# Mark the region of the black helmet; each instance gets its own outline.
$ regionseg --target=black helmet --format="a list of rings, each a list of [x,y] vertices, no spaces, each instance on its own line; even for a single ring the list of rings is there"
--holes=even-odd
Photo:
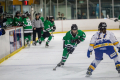
[[[17,10],[16,15],[21,13],[19,12],[21,11],[18,11]]]
[[[72,30],[78,30],[78,28],[76,24],[72,24],[71,29]]]
[[[17,15],[18,14],[20,14],[20,11],[18,11],[17,10],[16,15],[16,17],[20,17],[18,16]]]
[[[51,20],[55,18],[52,16],[50,16],[49,19],[52,23],[53,21]]]
[[[98,27],[98,30],[102,29],[106,29],[107,28],[107,24],[105,22],[101,22]]]

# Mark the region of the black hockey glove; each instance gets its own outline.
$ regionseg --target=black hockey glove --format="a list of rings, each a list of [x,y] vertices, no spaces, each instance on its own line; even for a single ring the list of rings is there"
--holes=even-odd
[[[72,45],[67,45],[67,50],[69,54],[72,54],[74,50],[74,47],[70,46]]]
[[[120,53],[120,48],[118,48],[118,52]]]
[[[76,42],[78,44],[82,41],[79,39],[77,39]]]
[[[54,24],[53,29],[56,30],[56,26]]]

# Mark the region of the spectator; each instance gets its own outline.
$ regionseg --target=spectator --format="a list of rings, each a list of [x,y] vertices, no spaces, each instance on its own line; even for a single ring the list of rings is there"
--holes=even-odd
[[[104,18],[104,16],[102,12],[101,14],[101,18]]]
[[[86,15],[84,14],[86,13],[82,13],[82,19],[87,19]]]
[[[79,12],[77,12],[77,19],[81,19],[81,16]]]
[[[60,12],[58,12],[57,19],[58,20],[62,19],[61,18]]]
[[[94,10],[91,15],[92,20],[93,19],[96,18],[96,14]]]
[[[64,13],[62,13],[61,16],[61,20],[66,20],[66,16],[65,18]]]

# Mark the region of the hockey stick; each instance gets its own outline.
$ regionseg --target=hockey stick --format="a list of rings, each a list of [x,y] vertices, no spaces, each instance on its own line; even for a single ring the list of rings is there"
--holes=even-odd
[[[54,69],[53,67],[53,71],[56,71],[56,68],[59,66],[57,65]],[[73,47],[75,48],[77,45],[76,43]],[[71,52],[68,52],[65,57],[67,57],[67,55]],[[62,60],[59,62],[62,63],[63,59],[62,57]]]
[[[59,66],[57,65],[54,69],[53,67],[53,71],[56,71],[56,68]],[[65,57],[68,57],[66,56],[70,53],[68,52]],[[62,57],[62,60],[59,62],[62,63],[63,59]]]
[[[107,15],[107,19],[109,19],[115,22],[120,22],[118,19],[113,19],[109,18],[109,15]]]

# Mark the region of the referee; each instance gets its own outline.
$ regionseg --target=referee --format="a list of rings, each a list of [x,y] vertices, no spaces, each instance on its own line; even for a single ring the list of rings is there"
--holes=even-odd
[[[44,26],[40,18],[39,19],[39,14],[35,14],[35,18],[32,22],[33,30],[33,45],[36,45],[37,41],[36,40],[36,33],[38,33],[38,42],[41,37],[41,31],[43,30]]]

